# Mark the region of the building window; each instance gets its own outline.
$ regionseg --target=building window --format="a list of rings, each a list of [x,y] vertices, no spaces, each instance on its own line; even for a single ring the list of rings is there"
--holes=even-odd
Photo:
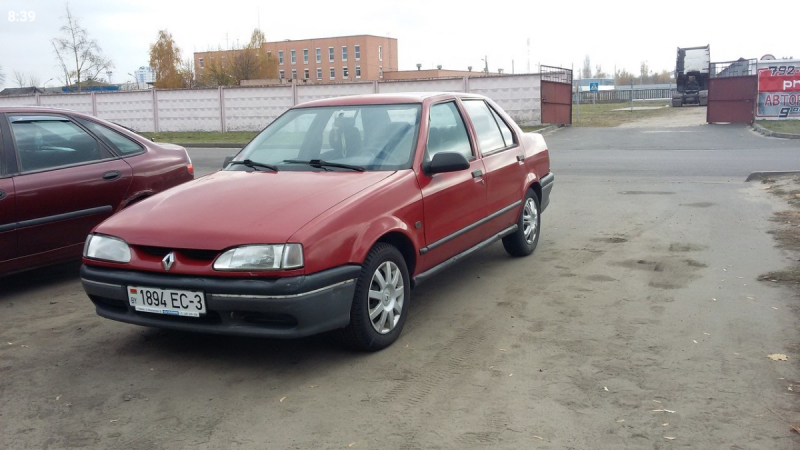
[[[334,62],[334,49],[333,47],[329,47],[329,62]]]
[[[335,78],[335,69],[334,67],[330,67],[329,71],[330,73],[330,80],[334,80]]]
[[[360,45],[355,45],[354,48],[354,56],[356,61],[359,61],[360,59]]]
[[[279,64],[282,65],[284,64],[284,54],[283,50],[281,50],[278,52],[279,58]]]
[[[383,60],[382,55],[382,46],[380,46],[379,45],[378,50],[379,61],[381,61]]]
[[[322,80],[322,70],[321,68],[317,68],[316,71],[316,76],[317,80]]]
[[[297,79],[297,71],[296,69],[292,69],[292,79]]]
[[[348,78],[349,72],[348,74],[348,69],[346,66],[342,68],[342,71],[343,79],[347,80]]]
[[[316,48],[316,61],[317,63],[321,63],[322,60],[321,55],[321,48]]]
[[[307,80],[310,78],[309,73],[310,75],[309,69],[304,69],[304,79]]]
[[[348,55],[347,46],[342,46],[342,61],[347,61]]]
[[[383,79],[383,70],[382,66],[380,67],[379,68],[379,78]]]
[[[199,66],[200,68],[204,68],[204,58],[200,57],[202,58],[199,58]]]
[[[285,78],[285,74],[284,70],[280,70],[279,73],[279,77],[280,79],[284,79]]]
[[[304,64],[308,64],[308,49],[303,49],[303,60]]]
[[[292,50],[290,51],[291,55],[291,63],[292,65],[296,64],[296,51],[294,50]]]
[[[356,79],[360,79],[361,77],[361,71],[360,66],[357,65],[355,68],[355,77]]]

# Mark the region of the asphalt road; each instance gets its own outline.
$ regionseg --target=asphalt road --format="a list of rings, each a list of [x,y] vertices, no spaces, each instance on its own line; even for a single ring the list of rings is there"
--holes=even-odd
[[[135,449],[322,448],[387,449],[542,448],[710,448],[791,449],[800,446],[800,437],[788,428],[800,421],[797,392],[787,390],[800,379],[797,292],[756,281],[759,274],[785,267],[793,256],[776,248],[769,233],[771,213],[783,206],[764,191],[742,181],[750,171],[800,168],[800,143],[764,138],[737,126],[706,126],[670,129],[563,129],[547,137],[557,178],[551,205],[543,216],[543,234],[534,256],[512,260],[497,244],[416,289],[406,328],[397,344],[375,355],[342,351],[327,335],[296,341],[225,338],[160,331],[116,323],[96,317],[79,284],[74,263],[0,279],[0,431],[4,448],[118,448]],[[198,174],[214,170],[231,151],[220,149],[190,149]],[[789,363],[767,359],[771,353],[789,354]]]

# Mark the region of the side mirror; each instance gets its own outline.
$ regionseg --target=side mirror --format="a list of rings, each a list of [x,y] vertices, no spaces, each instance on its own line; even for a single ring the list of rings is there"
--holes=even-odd
[[[466,157],[463,154],[454,152],[442,152],[434,155],[426,171],[430,174],[450,172],[465,170],[470,168],[470,164]]]
[[[225,157],[222,168],[223,169],[227,168],[227,167],[233,160],[234,156],[229,156]]]

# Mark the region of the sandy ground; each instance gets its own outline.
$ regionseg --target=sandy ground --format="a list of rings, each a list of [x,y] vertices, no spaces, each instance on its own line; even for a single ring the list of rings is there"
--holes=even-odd
[[[706,125],[706,121],[707,107],[702,106],[683,106],[685,107],[674,108],[670,107],[668,114],[642,120],[640,120],[620,125],[620,128],[645,128],[656,127],[665,128],[682,127]]]
[[[406,329],[397,344],[375,355],[342,351],[327,335],[296,341],[227,338],[160,331],[116,323],[97,317],[81,289],[74,263],[0,279],[0,432],[3,448],[248,449],[473,449],[701,448],[796,449],[800,439],[788,426],[799,423],[800,357],[797,290],[757,280],[760,274],[785,268],[796,257],[776,247],[770,234],[773,213],[787,207],[778,197],[736,178],[692,174],[676,182],[667,163],[661,163],[663,177],[618,171],[596,174],[578,169],[583,153],[569,149],[570,129],[548,137],[558,175],[550,208],[543,214],[543,234],[537,252],[530,258],[512,259],[497,244],[416,289]],[[641,151],[628,151],[617,162],[622,167],[640,157]],[[788,354],[789,361],[769,360],[772,353]],[[651,135],[635,133],[646,146]],[[677,133],[675,140],[698,137]]]

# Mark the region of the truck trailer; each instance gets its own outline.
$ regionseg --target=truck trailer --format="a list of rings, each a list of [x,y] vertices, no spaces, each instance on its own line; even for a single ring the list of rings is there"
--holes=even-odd
[[[710,75],[710,44],[702,47],[678,48],[675,75],[676,79],[677,93],[672,96],[672,107],[678,107],[688,104],[697,104],[705,107],[708,103],[708,90]]]

